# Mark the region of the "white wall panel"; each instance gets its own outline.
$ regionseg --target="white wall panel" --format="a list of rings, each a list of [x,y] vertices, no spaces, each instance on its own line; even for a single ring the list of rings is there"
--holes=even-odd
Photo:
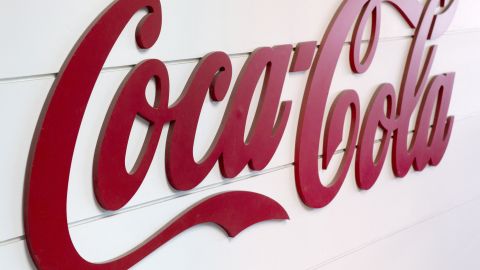
[[[336,0],[303,0],[299,1],[285,0],[246,0],[240,1],[204,0],[200,1],[180,0],[162,0],[164,22],[161,37],[155,46],[146,52],[139,53],[134,40],[135,25],[143,15],[138,13],[124,31],[107,62],[108,67],[121,66],[134,64],[146,58],[157,58],[168,61],[182,59],[198,58],[209,52],[220,50],[231,54],[238,53],[247,53],[260,46],[271,46],[281,44],[295,44],[303,41],[320,40],[340,1]],[[27,0],[3,1],[0,11],[0,26],[2,37],[0,56],[2,63],[0,67],[0,79],[58,72],[63,62],[79,37],[100,12],[112,2],[108,0],[59,1],[55,0],[35,1]],[[480,7],[478,0],[462,0],[459,9],[460,16],[456,16],[450,31],[478,30],[480,26],[475,13]],[[397,12],[386,4],[382,14],[382,34],[383,38],[402,37],[412,34]]]
[[[480,259],[478,255],[480,248],[480,234],[478,230],[480,226],[480,201],[478,198],[456,207],[413,225],[386,238],[383,238],[360,250],[355,250],[333,259],[335,262],[326,262],[310,269],[327,270],[360,269],[389,269],[393,270],[414,269],[427,269],[448,270],[453,269],[474,270],[480,268]]]

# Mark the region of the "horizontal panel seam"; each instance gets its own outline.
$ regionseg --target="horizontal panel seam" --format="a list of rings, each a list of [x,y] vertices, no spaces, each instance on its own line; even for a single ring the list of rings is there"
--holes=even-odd
[[[410,230],[413,228],[428,222],[446,215],[452,212],[475,202],[479,200],[480,196],[476,196],[472,198],[448,208],[427,216],[419,220],[392,232],[381,236],[374,239],[356,247],[325,260],[321,263],[311,267],[310,267],[305,270],[317,270],[329,265],[330,264],[366,249],[398,235],[399,234]],[[0,247],[9,245],[14,244],[18,242],[25,241],[25,236],[20,236],[4,241],[0,243]]]
[[[0,78],[0,84],[14,83],[17,82],[37,80],[53,78],[59,73],[57,71],[52,73],[47,73],[32,75],[18,76],[14,77]],[[442,35],[444,36],[450,36],[475,33],[480,33],[480,28],[470,28],[472,29],[452,30],[447,32]],[[172,60],[162,61],[168,65],[184,64],[189,63],[195,63],[199,61],[202,57],[195,57],[191,58],[188,58]],[[102,73],[125,70],[126,69],[130,69],[137,64],[129,64],[127,65],[120,65],[116,66],[104,67],[101,72]],[[389,42],[410,39],[414,36],[411,35],[404,35],[406,36],[388,37],[380,38],[379,42]],[[233,58],[238,57],[250,55],[251,51],[248,52],[230,53],[229,56]],[[347,45],[351,43],[351,41],[345,41],[344,44]],[[368,39],[361,41],[367,43]],[[317,48],[320,46],[317,44]],[[274,46],[279,44],[275,44]]]
[[[106,211],[101,214],[71,222],[68,223],[68,227],[71,228],[94,222],[99,220],[134,211],[147,207],[148,207],[183,197],[216,188],[229,185],[250,179],[255,177],[293,167],[294,163],[293,162],[282,165],[260,171],[255,172],[242,176],[228,179],[223,177],[224,181],[204,186],[187,191],[178,191],[174,194],[167,196],[144,202],[117,210],[118,211]],[[24,239],[24,235],[15,237],[0,241],[0,246],[14,243]],[[339,149],[333,154],[336,155],[342,153],[346,150],[344,149]],[[375,144],[380,143],[380,139],[375,140]],[[318,155],[319,159],[321,159],[323,155]],[[413,131],[409,132],[413,134]]]
[[[171,195],[144,202],[121,209],[117,211],[105,211],[104,213],[75,221],[69,222],[69,228],[76,227],[103,219],[126,213],[155,205],[179,198],[216,188],[226,186],[253,178],[258,176],[267,174],[289,168],[294,166],[294,161],[286,164],[259,171],[253,171],[246,175],[229,179],[225,178],[222,179],[223,181],[200,187],[187,191],[176,191],[176,193]],[[20,241],[24,239],[24,235],[21,235],[0,241],[0,246],[11,244]],[[478,112],[461,116],[456,118],[457,123],[462,121],[480,116],[480,111]],[[346,148],[343,148],[335,151],[334,155],[340,154],[344,152]],[[375,144],[381,143],[381,139],[376,139]],[[322,155],[318,155],[318,159],[322,159]],[[413,134],[415,130],[413,130],[408,133]]]
[[[229,185],[262,175],[272,173],[295,166],[294,165],[294,161],[286,164],[259,171],[253,171],[246,175],[229,179],[225,178],[222,179],[223,181],[200,187],[187,191],[178,191],[174,194],[162,197],[127,207],[117,211],[106,211],[102,214],[70,222],[69,223],[69,228],[79,226],[107,218],[137,210],[179,198],[216,188]],[[0,241],[0,246],[11,244],[20,241],[24,239],[24,235],[17,236],[4,240]],[[480,111],[456,117],[456,122],[462,122],[465,120],[480,116]],[[334,155],[340,154],[344,152],[346,148],[343,148],[335,151]],[[381,143],[381,139],[375,140],[375,144]],[[319,159],[321,159],[323,155],[318,155]],[[413,130],[408,133],[413,134]]]
[[[401,228],[393,232],[383,235],[356,247],[349,250],[341,253],[314,266],[308,268],[305,270],[317,270],[322,268],[332,263],[349,256],[375,245],[379,243],[395,236],[403,232],[405,232],[415,227],[433,220],[441,217],[453,211],[466,206],[479,200],[480,200],[480,196],[476,196],[472,198],[454,206],[425,217],[415,222]]]

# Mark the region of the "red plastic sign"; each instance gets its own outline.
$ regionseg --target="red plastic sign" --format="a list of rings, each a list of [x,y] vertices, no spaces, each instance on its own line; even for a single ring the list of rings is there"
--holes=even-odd
[[[356,181],[359,188],[368,189],[373,186],[385,161],[392,136],[392,162],[395,175],[402,177],[412,168],[421,171],[428,165],[438,165],[445,152],[453,126],[453,117],[447,115],[454,82],[454,73],[437,74],[429,82],[430,69],[435,57],[436,46],[430,46],[424,55],[427,40],[435,39],[445,32],[455,13],[458,1],[430,0],[424,5],[415,0],[344,0],[335,14],[315,55],[316,42],[299,42],[291,64],[292,45],[281,45],[270,48],[259,48],[250,55],[235,83],[230,99],[224,100],[232,79],[231,61],[225,52],[213,52],[203,57],[193,72],[180,99],[172,106],[168,107],[169,75],[164,63],[156,59],[150,59],[137,64],[124,80],[111,105],[98,140],[94,162],[93,180],[97,201],[106,210],[121,209],[137,192],[151,164],[164,125],[168,124],[166,163],[167,178],[171,186],[178,190],[191,190],[202,181],[218,161],[223,176],[233,178],[248,165],[252,170],[264,170],[277,149],[290,114],[291,102],[279,100],[287,72],[310,71],[302,103],[295,148],[295,177],[298,193],[305,204],[313,209],[323,207],[333,200],[342,184],[354,156]],[[233,237],[252,224],[271,219],[288,219],[288,215],[279,203],[263,195],[251,192],[235,191],[218,194],[197,203],[129,253],[104,263],[90,263],[78,254],[71,240],[67,223],[67,190],[73,153],[83,116],[96,80],[115,42],[127,23],[138,10],[147,9],[148,13],[137,26],[136,39],[139,48],[148,49],[155,43],[161,31],[162,15],[159,0],[118,0],[108,7],[88,29],[74,48],[59,74],[44,105],[32,144],[26,178],[25,215],[25,231],[29,249],[36,266],[41,269],[128,269],[163,244],[192,226],[208,222],[216,223]],[[379,40],[381,8],[384,2],[395,7],[410,27],[415,29],[398,96],[392,84],[381,83],[375,93],[361,122],[359,97],[353,89],[344,90],[337,96],[331,108],[326,109],[326,102],[341,50],[350,30],[354,28],[350,52],[350,64],[353,72],[361,74],[368,69],[374,57]],[[207,95],[216,102],[229,102],[218,133],[207,154],[197,163],[193,157],[193,143],[203,103]],[[126,170],[124,162],[129,135],[136,115],[150,123],[141,153],[131,171]],[[346,147],[341,164],[330,185],[324,186],[320,181],[318,164],[319,144],[323,144],[322,170],[327,168],[342,139],[344,123],[349,113],[351,117]],[[257,84],[264,70],[266,74],[253,124],[245,141],[247,114]],[[145,97],[145,86],[154,77],[156,84],[155,104],[150,106]],[[372,24],[367,52],[362,56],[360,50],[361,37],[369,20]],[[410,144],[408,139],[410,119],[419,105],[414,136]],[[383,131],[380,150],[373,154],[375,132],[380,127]],[[325,116],[326,124],[322,133],[322,120]]]

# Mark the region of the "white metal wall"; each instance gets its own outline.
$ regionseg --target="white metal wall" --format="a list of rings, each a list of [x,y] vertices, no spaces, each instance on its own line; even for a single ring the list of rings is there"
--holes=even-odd
[[[264,172],[244,171],[235,179],[222,179],[217,166],[198,187],[188,192],[174,192],[167,184],[164,169],[165,132],[162,137],[155,158],[144,183],[131,202],[122,210],[112,213],[103,212],[95,204],[91,181],[93,153],[104,115],[119,84],[133,65],[146,58],[157,58],[166,61],[171,80],[170,103],[175,101],[199,58],[211,51],[222,50],[231,54],[235,78],[251,50],[261,46],[271,46],[320,39],[341,0],[162,0],[164,21],[162,33],[154,48],[139,53],[134,40],[134,28],[143,14],[139,12],[126,28],[111,54],[98,80],[84,118],[75,150],[68,196],[68,214],[73,241],[81,255],[91,261],[104,261],[120,255],[143,241],[183,210],[208,195],[228,190],[250,190],[270,196],[284,206],[291,220],[266,222],[252,226],[235,238],[228,238],[223,231],[212,225],[201,225],[188,230],[157,250],[137,265],[136,269],[394,269],[480,269],[480,185],[478,152],[480,148],[480,51],[480,2],[476,0],[461,0],[456,16],[448,32],[435,42],[439,47],[431,75],[453,71],[457,74],[449,113],[456,116],[453,133],[445,156],[439,167],[430,167],[419,173],[411,171],[404,179],[394,178],[390,163],[386,162],[379,180],[370,191],[359,191],[355,184],[353,164],[343,186],[334,201],[322,209],[312,210],[302,205],[295,188],[293,162],[295,134],[301,100],[308,72],[288,74],[282,96],[282,100],[293,100],[293,105],[287,128],[276,154]],[[0,269],[34,269],[27,250],[22,223],[22,202],[25,167],[34,128],[42,105],[60,67],[74,44],[88,25],[111,1],[86,0],[0,1]],[[363,75],[352,75],[348,63],[348,42],[344,47],[331,90],[330,101],[343,89],[353,88],[359,92],[362,116],[376,86],[383,82],[390,82],[399,87],[412,32],[392,8],[385,6],[382,15],[381,41],[372,67]],[[201,116],[195,144],[195,157],[200,158],[212,141],[227,103],[214,104],[207,99]],[[141,146],[147,128],[138,121],[132,132],[126,164],[131,167]],[[322,174],[329,176],[336,170],[334,166]]]

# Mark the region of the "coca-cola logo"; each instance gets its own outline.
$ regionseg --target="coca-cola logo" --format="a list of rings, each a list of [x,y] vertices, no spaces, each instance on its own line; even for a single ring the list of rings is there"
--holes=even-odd
[[[454,81],[454,73],[439,74],[428,80],[437,46],[426,46],[426,42],[437,38],[444,32],[454,16],[458,1],[432,0],[422,4],[415,0],[344,0],[338,9],[317,49],[316,42],[304,42],[297,44],[291,64],[292,44],[256,49],[248,59],[235,83],[230,99],[223,100],[232,82],[232,68],[229,56],[223,52],[213,52],[203,57],[193,72],[182,95],[174,105],[168,106],[169,76],[164,63],[156,59],[149,59],[137,64],[124,80],[111,105],[98,140],[94,162],[93,177],[96,199],[105,210],[119,210],[134,196],[148,171],[164,125],[168,124],[165,168],[170,185],[178,190],[191,190],[202,181],[218,161],[223,177],[232,178],[247,166],[253,170],[261,170],[266,167],[278,146],[289,118],[291,102],[279,100],[287,72],[310,71],[301,107],[295,147],[295,178],[297,190],[304,204],[312,208],[322,208],[334,199],[342,184],[355,154],[355,177],[359,189],[368,189],[373,186],[387,157],[387,151],[391,142],[393,171],[397,177],[404,177],[411,167],[421,172],[427,165],[438,165],[442,158],[452,131],[453,117],[447,115]],[[287,219],[288,215],[281,205],[270,198],[253,192],[235,191],[217,194],[195,204],[139,246],[122,256],[104,263],[91,263],[80,257],[72,242],[67,225],[67,190],[73,153],[81,123],[95,82],[116,40],[133,15],[142,8],[149,11],[137,26],[136,43],[144,50],[154,45],[161,31],[162,16],[159,0],[118,0],[108,7],[88,29],[71,52],[56,80],[45,103],[32,144],[26,177],[25,230],[29,249],[36,266],[42,269],[126,269],[134,265],[163,244],[192,226],[207,222],[216,223],[232,237],[251,225],[266,220]],[[359,112],[360,104],[356,90],[344,90],[336,98],[330,109],[325,106],[341,50],[353,27],[353,34],[350,49],[350,66],[354,73],[363,74],[372,63],[379,40],[381,6],[388,3],[396,9],[414,32],[398,96],[392,83],[379,83],[362,120]],[[193,144],[203,102],[208,94],[213,101],[229,102],[220,127],[206,155],[198,162],[193,159]],[[125,168],[126,149],[132,124],[137,115],[149,122],[149,128],[141,152],[131,172]],[[346,146],[340,166],[329,186],[323,185],[319,178],[318,146],[323,143],[322,168],[327,168],[334,153],[342,140],[344,124],[349,113],[351,118]],[[261,96],[250,131],[244,141],[247,114],[257,83],[265,71]],[[155,103],[150,106],[145,97],[145,87],[152,78],[156,81]],[[372,25],[366,53],[361,55],[362,34],[370,20]],[[383,132],[380,149],[374,154],[375,133],[379,127]],[[408,140],[410,121],[417,109],[413,140]],[[327,121],[322,132],[322,123],[325,116]]]

